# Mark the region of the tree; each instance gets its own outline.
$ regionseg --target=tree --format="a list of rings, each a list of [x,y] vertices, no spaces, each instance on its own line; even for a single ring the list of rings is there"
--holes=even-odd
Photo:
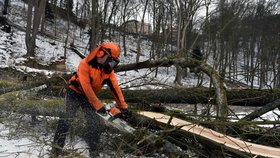
[[[91,25],[90,29],[91,27],[90,37],[91,37],[89,42],[90,44],[90,51],[95,47],[99,40],[98,38],[99,32],[100,22],[99,24],[100,18],[98,9],[99,5],[98,0],[93,0],[91,1],[92,3],[91,20]]]
[[[51,21],[49,22],[54,23],[55,16],[54,13],[52,6],[53,4],[47,1],[46,6],[45,12],[45,16],[46,20]]]
[[[177,55],[179,56],[183,56],[187,57],[188,55],[188,50],[190,49],[191,43],[190,37],[193,28],[192,23],[193,25],[194,16],[197,10],[200,6],[200,0],[191,0],[187,2],[186,1],[178,0],[180,1],[175,1],[176,6],[177,22]],[[176,66],[176,76],[174,82],[180,85],[182,85],[181,81],[183,73],[182,67]]]
[[[38,33],[40,24],[41,24],[42,20],[42,15],[44,15],[46,3],[46,0],[29,0],[28,3],[28,10],[27,21],[26,32],[25,41],[27,49],[27,57],[34,57],[35,55],[36,37]],[[34,7],[34,14],[33,11],[33,5]]]
[[[112,36],[112,32],[111,34],[112,27],[115,27],[112,24],[112,19],[114,15],[116,15],[117,10],[119,7],[119,3],[118,5],[117,0],[110,1],[106,0],[103,5],[104,7],[102,13],[103,13],[102,16],[101,25],[103,26],[99,29],[101,29],[100,41],[103,42],[105,38],[106,31],[110,32],[109,33],[109,37],[108,37],[111,42]]]
[[[137,48],[136,63],[138,63],[140,59],[141,49],[141,43],[143,39],[142,36],[144,33],[144,20],[148,5],[149,0],[146,0],[144,6],[142,17],[141,19],[139,33],[138,33]]]
[[[74,6],[73,0],[67,0],[66,3],[66,7],[65,7],[67,10],[68,14],[71,14],[73,10]]]
[[[164,7],[165,7],[163,2],[159,1],[154,1],[153,4],[153,26],[155,26],[152,37],[153,41],[152,46],[150,53],[150,59],[153,60],[151,59],[155,60],[157,58],[155,57],[160,58],[161,56],[161,52],[164,51],[164,45],[166,45],[165,40],[164,33],[161,34],[161,27],[163,28],[165,27],[162,27],[164,19],[164,13],[165,15]],[[156,68],[155,75],[156,78],[157,76],[158,68]]]
[[[5,0],[4,3],[4,7],[2,12],[4,16],[5,15],[8,14],[9,0]]]
[[[125,24],[127,20],[128,8],[130,0],[122,0],[121,3],[121,12],[122,24]],[[122,35],[122,40],[124,56],[127,56],[126,43],[126,25],[122,25],[121,30],[123,32]]]
[[[121,29],[122,35],[121,33],[122,38],[122,42],[123,48],[124,56],[127,56],[126,41],[126,23],[133,15],[134,13],[135,15],[138,10],[139,4],[133,2],[133,0],[121,0],[121,5],[119,6],[120,8],[120,12],[121,16],[120,14],[122,20],[121,23],[122,21]]]

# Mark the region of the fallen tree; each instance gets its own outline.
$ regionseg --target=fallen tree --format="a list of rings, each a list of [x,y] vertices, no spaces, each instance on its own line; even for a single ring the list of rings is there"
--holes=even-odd
[[[137,90],[128,90],[124,89],[123,91],[126,101],[133,103],[174,103],[199,104],[197,103],[206,104],[216,104],[215,89],[213,88],[205,88],[201,87],[189,88],[185,88],[173,87],[175,88],[161,89]],[[65,84],[70,75],[66,74],[62,76],[55,76],[51,78],[44,78],[41,76],[38,77],[27,74],[21,74],[15,70],[4,69],[8,71],[1,71],[3,69],[0,69],[2,76],[1,77],[7,76],[6,78],[12,74],[17,74],[18,79],[16,81],[16,77],[12,76],[15,82],[2,81],[2,86],[0,82],[0,94],[2,94],[13,91],[29,89],[46,83],[49,87],[38,92],[43,95],[47,96],[51,96],[58,97],[63,96],[62,91]],[[248,106],[263,106],[272,102],[280,97],[280,90],[278,89],[268,90],[270,89],[227,89],[226,94],[227,100],[229,105]],[[103,90],[96,95],[102,99],[113,99],[110,90]],[[25,77],[26,77],[28,81],[17,81]],[[13,86],[9,86],[10,83]]]
[[[202,62],[193,58],[187,58],[180,57],[176,58],[166,58],[155,60],[149,60],[142,62],[135,63],[131,64],[121,65],[115,68],[115,72],[134,70],[143,69],[143,68],[162,67],[169,67],[173,65],[179,66],[183,68],[191,67],[195,67],[208,75],[211,79],[212,83],[215,88],[216,115],[222,118],[226,118],[228,114],[228,107],[225,88],[224,84],[223,79],[215,69],[210,65],[204,62]],[[77,54],[82,58],[86,58],[82,54],[77,51],[73,51]]]
[[[53,116],[58,117],[63,103],[63,98],[53,98],[45,99],[47,98],[42,99],[40,95],[39,97],[36,93],[40,90],[48,88],[45,84],[37,87],[33,87],[27,90],[16,91],[10,92],[0,95],[0,102],[1,112],[9,112],[23,114],[26,116],[26,114],[29,115],[36,120],[36,116]],[[151,142],[144,142],[138,145],[136,144],[145,136],[147,129],[141,129],[132,136],[125,135],[120,137],[114,138],[118,141],[115,143],[119,144],[118,149],[122,148],[129,149],[128,153],[129,152],[136,153],[144,156],[147,152],[157,152],[166,154],[170,156],[179,156],[177,155],[184,156],[184,153],[173,145],[168,141],[160,138]],[[138,116],[134,114],[133,118],[134,122],[136,119],[135,127],[140,125],[139,122],[143,122],[143,118],[138,118]],[[82,128],[80,124],[79,128]]]
[[[247,121],[254,120],[254,119],[259,117],[264,114],[275,109],[275,108],[279,108],[280,106],[280,99],[278,99],[273,102],[269,103],[262,107],[263,108],[258,109],[242,118],[240,121]]]
[[[1,110],[2,110],[19,113],[24,114],[36,115],[49,116],[58,116],[60,109],[61,105],[63,105],[63,99],[61,98],[56,98],[44,99],[40,97],[36,96],[38,91],[47,88],[46,84],[37,87],[33,86],[32,88],[25,90],[16,91],[10,92],[0,95],[0,104]]]
[[[167,89],[160,89],[138,90],[123,90],[124,96],[128,102],[137,103],[173,103],[194,104],[199,104],[197,103],[206,104],[216,104],[215,89],[203,88],[169,88]],[[264,90],[250,89],[231,89],[226,90],[228,105],[249,106],[263,106],[275,100],[280,97],[280,90],[277,89],[272,91],[263,89]],[[105,99],[112,99],[111,93],[108,89],[99,93],[98,92],[98,96]]]
[[[249,142],[231,137],[196,124],[180,119],[166,115],[158,113],[151,112],[147,112],[143,111],[145,112],[139,112],[139,114],[150,118],[162,123],[171,125],[179,128],[185,131],[186,132],[197,135],[197,140],[199,138],[200,141],[206,141],[215,146],[219,146],[219,148],[225,149],[239,156],[244,157],[250,157],[256,155],[260,155],[261,156],[277,158],[280,157],[280,148],[266,146]],[[211,155],[211,157],[221,157],[221,153],[211,153],[217,155]],[[213,146],[212,146],[208,148],[213,148]]]
[[[227,97],[225,88],[223,84],[223,80],[213,68],[205,63],[197,63],[202,71],[209,75],[213,82],[215,89],[212,90],[212,95],[207,97],[206,97],[208,102],[215,98],[214,102],[212,103],[217,105],[217,113],[219,117],[226,118],[227,114],[228,107],[227,106]],[[130,64],[129,63],[127,67],[121,67],[121,66],[115,71],[126,71],[132,69],[138,68],[138,69],[142,68],[146,68],[160,66],[170,66],[174,64],[180,65],[182,67],[187,67],[197,62],[187,59],[179,58],[181,59],[164,59],[157,61],[149,61],[136,64]],[[26,107],[22,106],[24,102],[25,101],[18,99],[20,100],[14,99],[17,98],[18,94],[13,95],[12,96],[10,92],[9,94],[2,95],[3,99],[5,103],[1,105],[11,105],[9,110],[14,110],[12,104],[19,105],[21,106],[17,106],[18,110],[16,110],[16,111],[25,113],[29,111]],[[30,111],[36,111],[36,115],[37,114],[48,115],[48,112],[44,114],[41,110],[47,108],[47,106],[41,106],[43,103],[38,102],[36,103],[37,102],[33,100],[30,102],[35,102],[35,105],[31,104],[32,105],[30,109]],[[40,106],[40,109],[36,109],[36,105],[38,105]],[[3,97],[5,96],[6,95],[11,95],[10,97]],[[58,104],[55,105],[61,104],[61,97],[60,100]],[[31,115],[35,115],[35,113],[30,112],[33,114]],[[57,112],[51,112],[54,114]],[[180,142],[184,144],[184,141]],[[17,92],[13,92],[11,93],[16,93]],[[8,98],[10,99],[4,99]],[[14,100],[11,99],[13,98]],[[46,108],[41,108],[44,107]]]
[[[134,115],[134,120],[130,120],[131,123],[140,128],[146,127],[148,128],[143,131],[147,130],[152,129],[152,133],[156,132],[158,136],[154,141],[150,141],[146,142],[146,137],[150,137],[146,132],[142,133],[138,133],[135,136],[137,139],[133,141],[123,142],[121,143],[127,143],[122,146],[129,145],[134,149],[141,154],[143,154],[143,146],[138,147],[135,143],[144,142],[145,149],[148,146],[155,149],[159,147],[163,139],[175,144],[186,150],[191,150],[195,152],[199,155],[214,156],[214,157],[220,154],[222,154],[220,148],[227,149],[223,152],[229,153],[232,155],[242,156],[247,155],[242,152],[239,152],[234,149],[228,148],[222,144],[213,143],[213,140],[206,138],[202,135],[199,137],[195,137],[189,133],[179,132],[180,127],[175,129],[165,127],[159,124],[151,124],[150,120],[145,120],[145,118],[140,118],[136,115]],[[29,114],[33,116],[39,115],[48,116],[59,116],[60,107],[61,107],[63,103],[63,99],[59,97],[57,98],[44,98],[43,100],[37,92],[48,88],[46,84],[36,87],[32,87],[31,89],[19,91],[15,91],[7,93],[0,95],[0,100],[1,110],[16,112],[16,113]],[[174,154],[172,151],[168,150],[168,146],[163,146],[165,153]],[[255,124],[252,122],[247,122],[247,125],[244,121],[240,123],[244,126],[249,126]],[[228,122],[221,122],[220,127],[227,123],[227,126],[232,123]],[[207,150],[207,145],[208,147],[211,143],[211,150]],[[149,126],[143,126],[144,121]],[[272,135],[270,139],[274,138],[276,135]],[[238,123],[234,122],[231,124],[236,125]],[[210,124],[218,125],[213,122]],[[272,125],[276,122],[271,122]],[[183,153],[176,153],[180,155]],[[263,124],[260,121],[259,124]],[[142,136],[140,138],[139,134]]]

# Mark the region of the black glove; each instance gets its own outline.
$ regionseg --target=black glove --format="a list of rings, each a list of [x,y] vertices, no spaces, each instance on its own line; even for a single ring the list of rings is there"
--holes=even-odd
[[[122,118],[126,120],[130,118],[132,114],[131,113],[128,109],[119,109],[121,110],[121,114]]]
[[[107,111],[104,106],[100,109],[96,111],[98,112],[97,113],[102,115],[106,115],[107,113]]]

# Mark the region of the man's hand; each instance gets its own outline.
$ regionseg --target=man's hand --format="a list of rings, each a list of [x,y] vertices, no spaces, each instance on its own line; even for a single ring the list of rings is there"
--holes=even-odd
[[[114,106],[109,110],[109,114],[113,117],[118,118],[121,116],[121,111],[117,108]]]
[[[130,118],[132,114],[128,109],[121,109],[121,114],[123,119],[126,120]]]
[[[97,114],[98,113],[104,116],[105,115],[107,114],[107,111],[105,107],[103,106],[101,109],[97,110]]]

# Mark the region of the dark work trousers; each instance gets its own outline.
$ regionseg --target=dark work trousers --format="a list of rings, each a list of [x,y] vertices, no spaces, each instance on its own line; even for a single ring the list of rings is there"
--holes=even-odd
[[[63,110],[63,112],[61,112],[54,138],[53,142],[53,146],[52,153],[55,157],[62,154],[62,148],[63,148],[65,144],[66,134],[67,136],[72,121],[77,112],[77,110],[81,107],[84,113],[85,113],[86,125],[86,132],[82,134],[84,135],[82,137],[84,138],[90,148],[89,151],[92,158],[95,154],[97,154],[98,145],[100,140],[100,136],[104,129],[101,118],[96,114],[94,109],[91,106],[87,100],[85,96],[77,93],[73,90],[69,88],[67,88],[65,96],[65,106]]]

